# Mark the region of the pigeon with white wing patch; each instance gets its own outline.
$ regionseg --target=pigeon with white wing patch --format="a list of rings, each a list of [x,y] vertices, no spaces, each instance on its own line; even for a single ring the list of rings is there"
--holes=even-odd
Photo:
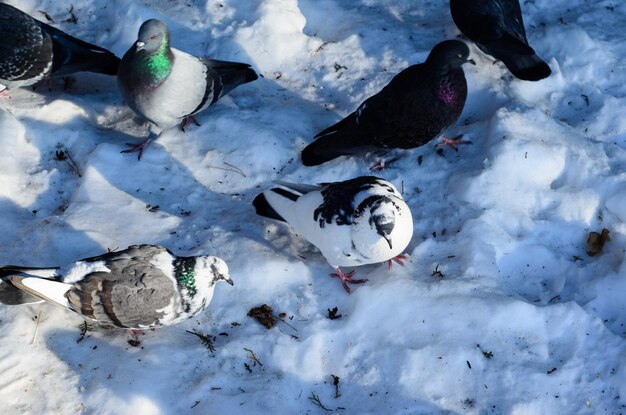
[[[190,120],[196,122],[193,115],[205,109],[239,85],[256,80],[259,76],[248,64],[215,60],[206,58],[200,58],[170,47],[170,36],[167,26],[159,20],[153,19],[143,22],[138,34],[138,39],[122,58],[118,75],[118,85],[124,99],[130,108],[157,127],[161,131],[169,129],[182,123],[183,130]],[[152,133],[140,145],[131,145],[132,148],[123,152],[138,152],[139,159],[144,149],[155,139]]]
[[[331,276],[340,278],[345,289],[349,294],[350,290],[348,283],[362,283],[368,280],[351,278],[355,271],[344,274],[339,267],[344,266],[356,266],[382,262],[394,260],[402,265],[401,260],[405,258],[402,254],[413,234],[413,222],[411,212],[401,195],[391,183],[373,176],[364,176],[341,182],[306,185],[281,182],[277,182],[278,186],[260,194],[252,201],[259,215],[286,222],[299,234],[317,247],[328,261],[336,270]]]
[[[227,266],[222,259],[212,256],[178,257],[162,246],[155,245],[135,245],[121,251],[107,253],[100,256],[79,260],[63,268],[32,268],[17,266],[0,267],[0,276],[3,280],[0,291],[0,302],[12,305],[42,300],[67,308],[105,326],[139,330],[171,325],[187,320],[205,308],[211,301],[217,281],[224,281],[232,285]],[[16,292],[25,293],[20,296]]]

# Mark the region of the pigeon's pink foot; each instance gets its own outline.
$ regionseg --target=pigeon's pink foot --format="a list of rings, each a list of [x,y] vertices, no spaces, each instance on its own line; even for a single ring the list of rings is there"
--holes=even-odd
[[[140,160],[142,156],[143,152],[155,138],[151,134],[141,143],[137,145],[129,143],[125,144],[132,148],[129,148],[129,149],[121,151],[121,153],[129,153],[138,152],[138,160]]]
[[[462,139],[463,135],[462,134],[452,138],[444,137],[442,137],[436,147],[443,146],[448,146],[455,150],[455,151],[459,151],[458,150],[457,146],[463,144],[472,144],[472,142],[470,141],[464,140]]]
[[[186,117],[185,117],[181,125],[181,131],[182,129],[183,133],[192,121],[196,126],[201,126],[201,124],[196,120],[195,116],[191,115]]]
[[[0,98],[10,98],[10,96],[6,88],[1,91],[0,92]]]
[[[347,283],[354,284],[359,284],[364,283],[368,281],[368,279],[356,279],[350,278],[357,272],[353,270],[345,275],[340,269],[341,268],[336,268],[335,272],[330,274],[331,277],[336,278],[340,278],[342,285],[346,291],[350,294],[351,290]]]
[[[395,262],[401,266],[403,266],[405,265],[403,261],[409,259],[409,256],[408,256],[404,254],[401,254],[397,256],[388,260],[388,267],[391,271],[393,262]]]
[[[384,159],[380,159],[379,161],[374,164],[370,167],[370,171],[382,171],[386,166],[385,160]]]

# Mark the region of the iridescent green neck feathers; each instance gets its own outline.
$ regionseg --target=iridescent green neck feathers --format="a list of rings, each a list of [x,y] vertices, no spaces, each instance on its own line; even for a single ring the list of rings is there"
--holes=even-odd
[[[195,283],[195,269],[196,259],[193,257],[182,257],[174,261],[174,277],[176,278],[179,288],[183,291],[187,293],[190,297],[194,297],[197,291]]]
[[[145,69],[150,79],[156,82],[162,82],[171,73],[174,57],[170,49],[169,43],[169,39],[166,33],[164,33],[160,47],[156,50],[148,54],[140,63]]]

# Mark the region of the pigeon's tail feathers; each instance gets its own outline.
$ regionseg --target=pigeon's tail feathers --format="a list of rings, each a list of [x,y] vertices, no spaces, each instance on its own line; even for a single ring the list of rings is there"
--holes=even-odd
[[[291,192],[296,194],[299,196],[309,193],[313,191],[320,191],[323,187],[318,185],[304,184],[293,183],[279,180],[273,182],[278,185],[283,187]]]
[[[485,44],[483,49],[504,63],[514,76],[522,80],[535,81],[543,79],[547,77],[551,74],[551,70],[547,64],[540,58],[536,54],[534,50],[528,45],[513,36],[507,34],[496,41]]]
[[[257,74],[248,64],[208,59],[206,59],[205,62],[208,67],[216,72],[219,77],[220,77],[222,88],[220,96],[223,96],[227,94],[236,87],[243,84],[251,82],[259,78]]]
[[[378,149],[374,143],[372,137],[362,134],[358,122],[358,117],[356,113],[352,113],[346,118],[318,133],[313,142],[303,149],[301,156],[302,161],[305,166],[313,166],[322,164],[340,156],[364,154]]]
[[[344,155],[352,155],[363,154],[376,149],[371,145],[364,145],[359,139],[358,134],[347,134],[340,130],[336,132],[321,136],[304,148],[301,154],[302,163],[306,166],[313,166],[322,164]]]
[[[30,304],[34,303],[43,302],[43,300],[37,297],[31,295],[21,290],[12,284],[7,275],[7,277],[0,278],[0,303],[7,305],[13,305]]]
[[[84,71],[104,74],[109,75],[116,75],[120,63],[120,59],[112,53],[94,45],[89,49],[78,46],[64,39],[63,42],[54,42],[53,47],[53,60],[52,73],[57,76],[62,76],[73,73]]]
[[[267,200],[267,199],[263,193],[257,195],[253,202],[253,206],[254,206],[258,215],[285,222],[285,219],[277,213]]]
[[[502,59],[503,62],[515,77],[523,80],[532,81],[537,81],[548,77],[551,73],[550,67],[540,58],[535,54],[531,55],[518,55],[511,58],[513,59]]]
[[[6,277],[16,273],[27,274],[31,276],[35,276],[41,278],[51,279],[55,279],[58,268],[50,267],[28,267],[11,265],[8,265],[0,267],[0,278]]]
[[[65,295],[72,285],[48,279],[35,277],[31,277],[25,274],[18,274],[8,277],[9,281],[17,288],[25,292],[42,300],[67,308],[69,308],[69,303]]]
[[[116,75],[120,61],[120,59],[111,52],[103,48],[76,38],[56,28],[39,21],[35,22],[51,37],[53,44],[53,62],[52,73],[56,75],[61,76],[81,71],[86,71],[100,73],[110,75]]]

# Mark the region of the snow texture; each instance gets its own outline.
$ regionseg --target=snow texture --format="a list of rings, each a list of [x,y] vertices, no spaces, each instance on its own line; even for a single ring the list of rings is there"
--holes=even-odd
[[[181,255],[215,254],[227,261],[235,286],[220,285],[209,308],[191,321],[141,335],[141,347],[131,347],[124,331],[89,331],[80,343],[79,316],[47,304],[0,308],[0,412],[4,414],[172,414],[326,414],[311,398],[314,394],[331,413],[346,414],[617,414],[626,412],[626,117],[625,3],[617,0],[521,1],[530,44],[554,71],[550,78],[534,83],[514,79],[503,65],[470,46],[477,66],[465,65],[469,94],[463,115],[447,135],[463,134],[474,144],[437,152],[433,143],[402,154],[402,158],[379,174],[401,190],[414,216],[414,237],[406,251],[412,257],[404,267],[381,264],[357,268],[357,277],[370,279],[347,296],[319,251],[282,224],[256,216],[250,201],[276,179],[306,183],[343,180],[366,174],[373,159],[343,157],[313,169],[301,166],[299,153],[315,134],[350,113],[406,66],[423,61],[434,44],[458,35],[445,0],[147,0],[73,1],[76,22],[68,21],[71,3],[52,0],[11,0],[12,4],[41,20],[45,10],[61,30],[122,55],[134,41],[141,22],[150,18],[162,19],[171,29],[172,46],[190,53],[251,64],[264,78],[238,88],[197,117],[202,126],[166,132],[146,150],[141,161],[120,151],[148,135],[148,127],[123,104],[114,77],[77,73],[68,92],[59,78],[49,85],[9,91],[0,101],[0,263],[50,267],[138,243],[158,243]],[[284,319],[269,331],[246,315],[249,309],[267,303]],[[611,239],[593,258],[586,253],[588,233],[608,228]],[[187,329],[215,336],[213,355]],[[77,166],[58,158],[58,151],[69,153]],[[327,310],[336,307],[342,318],[329,320]],[[337,398],[332,375],[339,377]]]

